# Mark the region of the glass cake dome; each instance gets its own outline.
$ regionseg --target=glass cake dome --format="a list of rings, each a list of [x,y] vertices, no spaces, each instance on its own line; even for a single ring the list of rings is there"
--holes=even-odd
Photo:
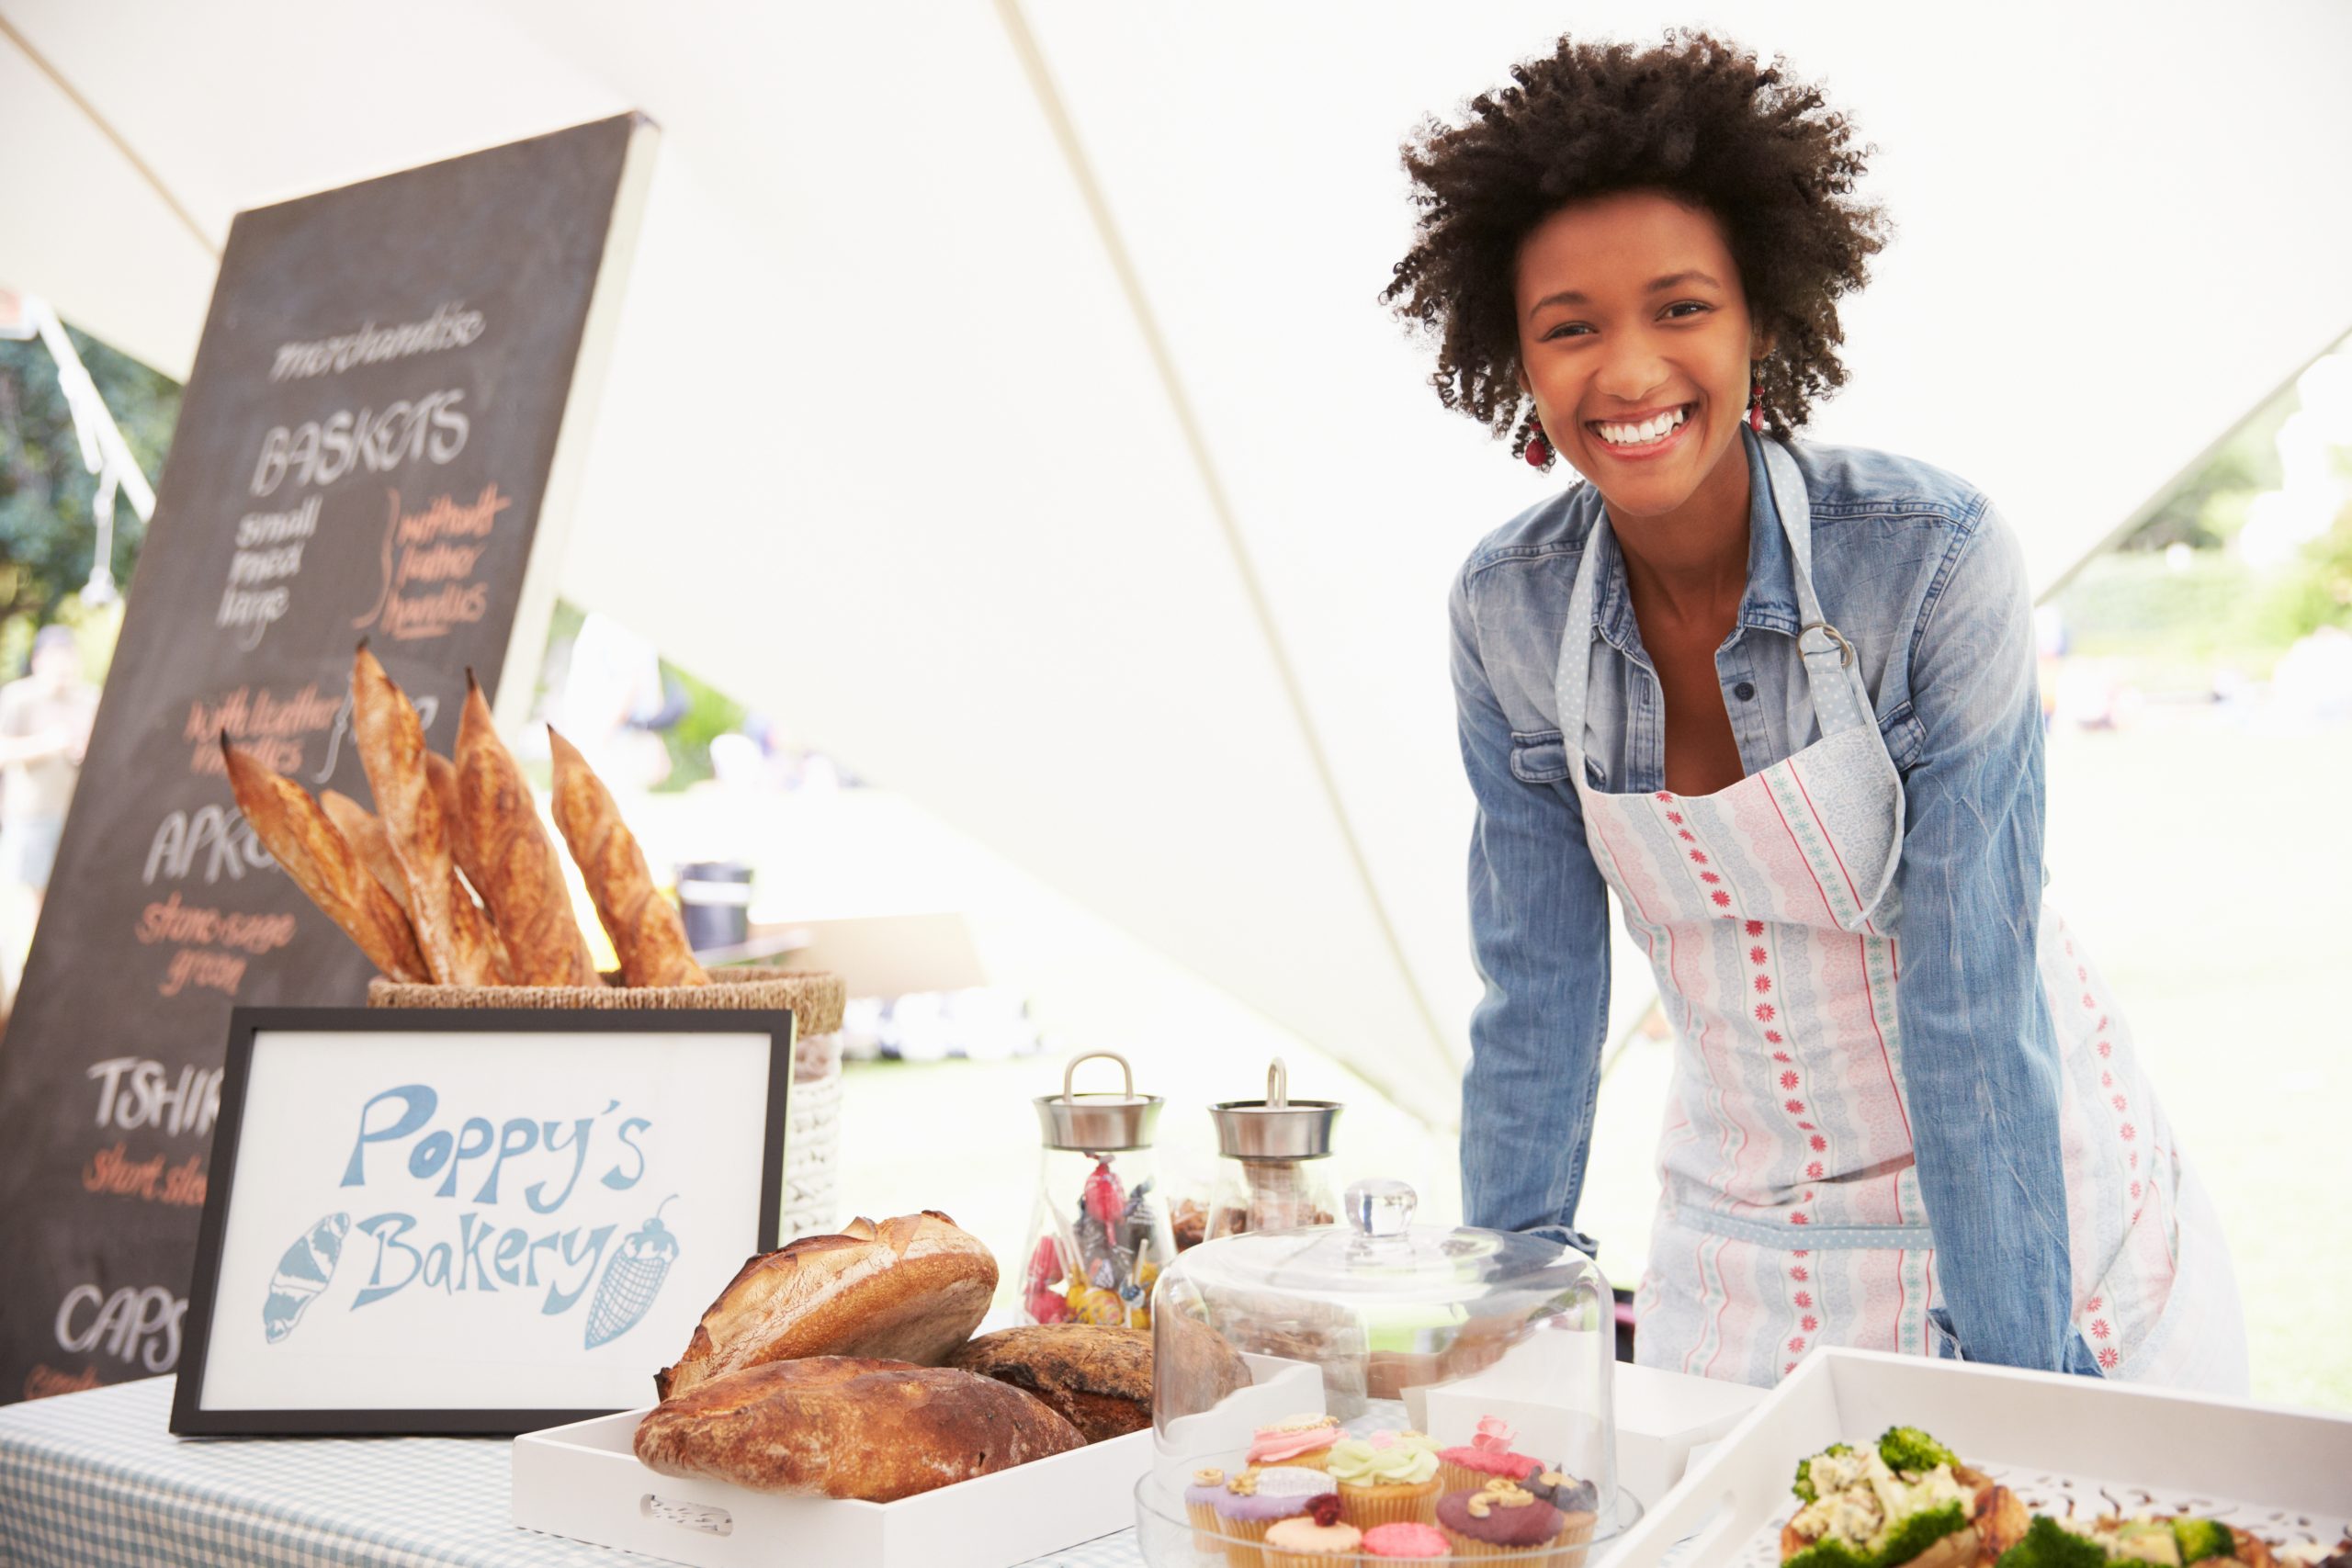
[[[1630,1528],[1639,1506],[1616,1485],[1611,1387],[1615,1338],[1613,1295],[1592,1262],[1562,1244],[1526,1235],[1412,1224],[1416,1194],[1403,1182],[1372,1179],[1348,1189],[1340,1224],[1232,1235],[1182,1252],[1154,1288],[1154,1466],[1136,1489],[1139,1543],[1151,1568],[1259,1568],[1292,1542],[1349,1561],[1348,1531],[1399,1525],[1378,1541],[1442,1550],[1411,1561],[1580,1568],[1589,1551]]]

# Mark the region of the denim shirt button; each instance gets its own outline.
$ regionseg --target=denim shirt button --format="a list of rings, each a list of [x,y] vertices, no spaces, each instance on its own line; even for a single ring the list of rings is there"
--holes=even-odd
[[[1734,685],[1733,694],[1742,702],[1753,700],[1757,694],[1757,689],[1751,682],[1742,681]]]

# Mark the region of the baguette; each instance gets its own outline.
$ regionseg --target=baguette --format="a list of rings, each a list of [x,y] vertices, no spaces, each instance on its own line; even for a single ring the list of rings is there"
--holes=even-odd
[[[424,757],[427,783],[439,807],[447,829],[451,856],[462,876],[479,891],[475,879],[477,864],[459,807],[456,770],[453,761],[427,750]]]
[[[429,974],[408,919],[322,809],[299,785],[231,746],[224,733],[221,742],[228,776],[241,811],[265,849],[322,911],[328,915],[390,979],[408,983],[424,982]]]
[[[576,749],[550,726],[548,733],[554,761],[553,809],[556,822],[582,876],[619,962],[624,984],[632,987],[703,986],[710,979],[692,954],[679,910],[656,890],[641,850],[623,820],[610,795]]]
[[[408,887],[380,820],[352,798],[334,789],[322,791],[318,801],[327,816],[407,918],[410,910]]]
[[[574,916],[556,851],[537,815],[522,771],[499,738],[479,685],[469,670],[456,747],[454,831],[462,864],[503,939],[514,984],[531,986],[583,987],[602,984]]]
[[[411,896],[411,914],[420,948],[436,983],[472,987],[496,986],[504,983],[489,924],[460,881],[452,855],[448,823],[431,781],[422,725],[414,709],[362,641],[356,654],[352,689],[353,721],[361,761]]]

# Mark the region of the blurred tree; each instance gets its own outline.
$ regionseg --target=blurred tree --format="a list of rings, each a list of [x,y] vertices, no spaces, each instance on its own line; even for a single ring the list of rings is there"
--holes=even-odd
[[[96,541],[96,479],[84,466],[72,416],[49,351],[36,341],[0,343],[0,654],[19,643],[28,646],[32,628],[53,620],[90,621],[75,597],[89,577]],[[159,479],[179,408],[180,384],[69,326],[72,341],[149,481]],[[118,502],[110,565],[117,583],[127,587],[145,528],[127,503]]]
[[[2142,525],[2117,547],[2123,550],[2161,552],[2177,542],[2198,549],[2221,548],[2244,523],[2246,507],[2254,496],[2282,482],[2276,441],[2279,427],[2298,405],[2293,396],[2276,398],[2238,427],[2209,461],[2188,474]]]

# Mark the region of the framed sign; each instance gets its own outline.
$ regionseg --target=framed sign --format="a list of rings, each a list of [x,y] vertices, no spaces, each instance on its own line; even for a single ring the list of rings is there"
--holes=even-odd
[[[181,1435],[515,1433],[649,1404],[654,1371],[680,1356],[702,1314],[750,1256],[775,1245],[794,1050],[789,1011],[236,1009],[231,1032],[171,1428]]]

